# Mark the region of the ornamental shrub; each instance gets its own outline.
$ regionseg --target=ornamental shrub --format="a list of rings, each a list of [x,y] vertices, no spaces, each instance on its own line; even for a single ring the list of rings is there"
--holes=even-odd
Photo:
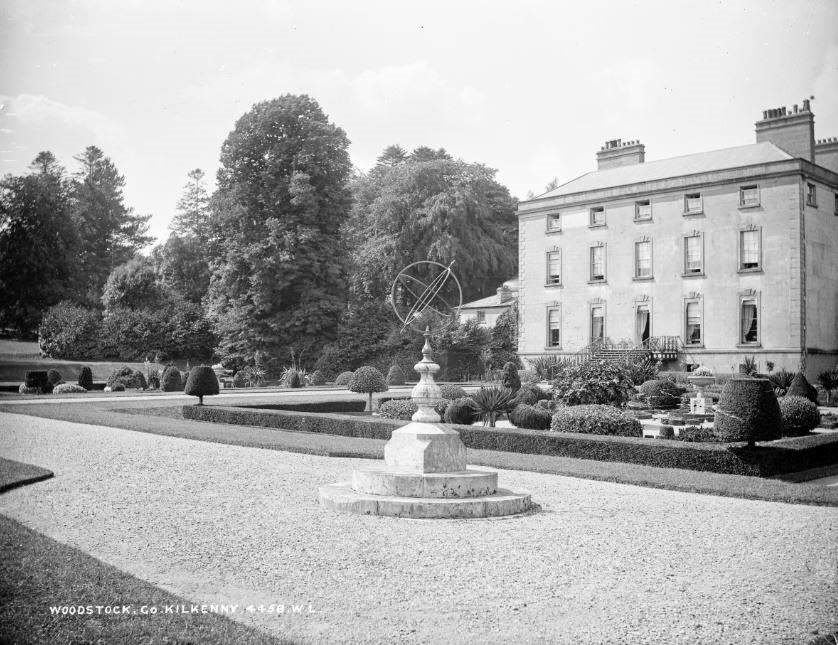
[[[719,440],[714,433],[713,429],[705,426],[686,426],[681,428],[676,439],[686,442],[718,442]]]
[[[285,387],[292,388],[301,388],[304,384],[302,375],[300,371],[294,368],[288,368],[282,378],[282,382]]]
[[[149,389],[160,389],[161,382],[161,378],[159,370],[155,368],[149,371],[148,384]]]
[[[511,389],[496,386],[486,387],[481,386],[480,390],[471,397],[478,413],[484,424],[494,428],[498,417],[502,414],[508,412],[511,406],[510,404],[514,397],[514,393]]]
[[[238,388],[242,388],[247,387],[248,383],[245,371],[241,369],[234,374],[232,381],[233,387]]]
[[[411,420],[412,416],[418,411],[418,406],[410,399],[392,399],[381,403],[379,410],[379,415],[384,418],[406,420]]]
[[[396,365],[392,365],[389,369],[387,376],[387,381],[388,385],[404,385],[406,381],[405,375],[403,371],[400,366]]]
[[[657,379],[659,374],[660,362],[650,358],[646,358],[640,361],[628,360],[619,362],[627,372],[629,378],[635,386],[637,386],[649,380]]]
[[[52,385],[50,384],[47,371],[35,370],[37,371],[27,371],[25,375],[25,384],[27,388],[36,389],[41,393],[50,393],[52,390]]]
[[[783,369],[782,369],[768,376],[769,381],[770,380],[775,390],[775,393],[779,396],[786,394],[794,379],[794,374]]]
[[[21,394],[37,394],[42,393],[38,387],[34,387],[28,386],[25,383],[21,383],[17,391]]]
[[[670,425],[663,425],[660,429],[658,437],[660,439],[675,439],[674,432],[674,427]]]
[[[217,377],[215,373],[210,366],[202,365],[194,367],[190,370],[188,379],[184,390],[186,395],[197,396],[199,399],[198,405],[203,405],[203,396],[214,395],[219,394],[219,385]]]
[[[532,405],[522,404],[518,404],[508,416],[513,425],[519,428],[541,430],[545,430],[550,428],[552,417],[551,413],[547,410],[541,409]]]
[[[654,379],[644,383],[638,388],[641,394],[645,396],[650,406],[657,409],[674,409],[678,407],[680,403],[681,391],[675,383],[667,379]]]
[[[348,386],[352,380],[354,373],[351,371],[346,371],[339,374],[335,379],[335,384],[341,386]]]
[[[63,383],[56,385],[53,391],[54,394],[77,393],[83,393],[88,391],[85,388],[77,384],[71,383]]]
[[[454,400],[468,397],[468,395],[464,389],[460,386],[455,384],[444,384],[440,386],[440,397],[447,400]]]
[[[555,369],[557,376],[553,383],[553,396],[567,405],[603,404],[621,407],[628,401],[635,388],[625,365],[614,361],[592,359],[580,364],[562,363]]]
[[[785,395],[787,395],[804,397],[817,405],[818,399],[817,390],[810,384],[802,372],[798,372],[794,377]]]
[[[63,378],[61,374],[58,370],[54,369],[50,369],[48,372],[48,381],[53,387],[63,382]]]
[[[388,387],[384,377],[379,370],[371,366],[362,366],[355,371],[351,380],[348,385],[348,389],[353,392],[369,394],[367,409],[371,414],[372,408],[372,396],[374,392],[382,392],[387,391]]]
[[[506,388],[516,392],[520,389],[521,383],[516,364],[510,361],[504,364],[503,371],[502,380],[501,382],[504,388]]]
[[[449,402],[444,412],[443,419],[445,423],[464,425],[471,425],[477,421],[479,417],[474,401],[470,398],[466,397],[462,397],[453,400]]]
[[[320,386],[325,384],[326,380],[325,376],[321,370],[315,370],[310,377],[310,381],[311,385],[316,386]]]
[[[782,417],[776,396],[768,379],[740,378],[733,378],[724,387],[716,408],[714,428],[714,433],[721,441],[728,442],[747,441],[749,446],[753,446],[755,441],[769,441],[780,437],[782,432]]]
[[[127,366],[124,366],[113,371],[107,380],[106,385],[111,387],[111,391],[115,391],[114,384],[119,383],[126,389],[146,389],[147,385],[144,375],[139,370],[135,370]]]
[[[93,379],[92,372],[91,368],[87,366],[83,366],[80,372],[78,379],[78,385],[87,390],[91,390],[93,387]]]
[[[97,310],[86,308],[68,301],[63,301],[44,312],[38,331],[39,348],[44,355],[54,358],[70,360],[88,360],[97,358],[99,351],[99,340],[101,324],[101,315]]]
[[[797,436],[806,435],[820,424],[820,415],[817,405],[810,400],[801,396],[788,394],[779,400],[779,405],[783,423],[783,436]]]
[[[553,416],[550,429],[555,432],[564,432],[609,435],[633,437],[642,437],[642,426],[635,418],[616,409],[612,406],[599,404],[560,407]]]
[[[162,388],[164,392],[172,392],[181,391],[183,388],[181,374],[179,370],[174,365],[170,365],[165,368],[164,369],[162,377]]]
[[[523,404],[533,406],[537,404],[539,400],[550,400],[551,396],[546,392],[536,385],[530,384],[523,384],[518,391],[514,400],[515,405]]]

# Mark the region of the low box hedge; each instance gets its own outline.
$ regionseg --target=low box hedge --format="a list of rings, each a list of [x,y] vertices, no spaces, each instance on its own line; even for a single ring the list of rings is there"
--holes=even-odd
[[[473,449],[548,455],[615,462],[626,462],[661,467],[765,477],[838,463],[838,436],[825,434],[784,439],[750,449],[743,443],[686,443],[677,441],[628,437],[574,434],[547,431],[455,425],[466,447]],[[388,440],[393,430],[409,422],[371,417],[361,417],[275,409],[211,406],[183,406],[183,415],[186,419],[347,436]]]

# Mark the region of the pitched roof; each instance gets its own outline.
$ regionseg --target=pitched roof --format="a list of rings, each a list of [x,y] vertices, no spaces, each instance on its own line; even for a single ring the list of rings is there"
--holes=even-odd
[[[763,142],[713,151],[693,154],[590,172],[574,179],[538,197],[539,199],[669,178],[792,159],[794,158],[770,142]]]
[[[513,295],[507,300],[502,303],[498,302],[498,295],[494,295],[466,303],[461,306],[461,309],[495,308],[506,307],[512,304],[517,299],[517,295]]]

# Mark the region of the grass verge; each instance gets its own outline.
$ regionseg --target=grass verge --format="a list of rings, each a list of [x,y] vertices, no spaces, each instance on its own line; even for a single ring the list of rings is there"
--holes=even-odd
[[[42,481],[50,478],[55,475],[52,471],[30,464],[14,461],[0,457],[0,493],[22,486]]]

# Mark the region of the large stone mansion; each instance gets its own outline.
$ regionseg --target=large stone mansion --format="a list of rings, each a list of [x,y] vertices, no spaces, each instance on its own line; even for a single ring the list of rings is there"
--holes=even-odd
[[[792,371],[803,365],[809,377],[838,363],[838,139],[815,141],[813,116],[808,99],[802,105],[765,111],[756,125],[756,143],[645,163],[645,147],[637,141],[610,140],[596,155],[599,168],[519,205],[519,353],[524,360],[545,354],[574,355],[603,347],[638,348],[675,365],[705,364],[720,372],[738,371],[744,357],[756,357],[760,371],[768,371],[767,362]]]

